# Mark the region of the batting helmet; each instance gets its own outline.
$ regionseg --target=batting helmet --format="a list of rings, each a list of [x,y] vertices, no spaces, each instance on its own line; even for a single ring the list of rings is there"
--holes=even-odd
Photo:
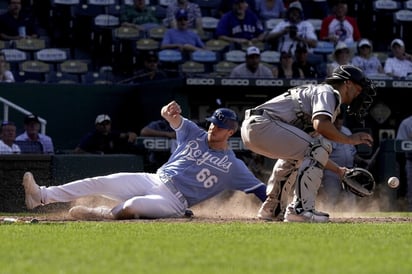
[[[220,108],[215,110],[211,117],[206,118],[206,120],[214,124],[220,128],[222,128],[236,131],[238,127],[238,117],[236,113],[232,110],[227,108]]]

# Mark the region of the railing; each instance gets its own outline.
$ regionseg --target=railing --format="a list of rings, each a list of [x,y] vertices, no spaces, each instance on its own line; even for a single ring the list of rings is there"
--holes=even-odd
[[[0,97],[0,100],[3,104],[3,120],[6,121],[9,119],[9,109],[10,107],[26,115],[32,114],[31,112],[13,103],[2,97]],[[38,117],[39,120],[41,124],[41,133],[44,134],[46,133],[46,127],[47,121],[40,117]]]

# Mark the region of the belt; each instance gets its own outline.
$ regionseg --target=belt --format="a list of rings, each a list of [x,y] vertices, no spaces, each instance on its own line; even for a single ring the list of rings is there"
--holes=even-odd
[[[260,116],[264,114],[264,110],[262,109],[249,109],[245,111],[245,119],[247,119],[252,116]]]
[[[165,186],[169,187],[168,188],[179,200],[183,204],[187,207],[188,205],[187,201],[183,194],[178,190],[170,180],[168,180],[164,182]]]

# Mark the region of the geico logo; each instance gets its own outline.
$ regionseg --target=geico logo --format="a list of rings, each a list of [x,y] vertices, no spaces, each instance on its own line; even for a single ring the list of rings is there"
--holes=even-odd
[[[245,79],[222,79],[221,84],[224,85],[241,86],[248,86],[249,84],[249,80]]]
[[[373,81],[374,85],[377,87],[386,87],[386,82],[384,81]]]
[[[290,85],[293,86],[307,84],[316,84],[318,83],[317,80],[314,79],[310,80],[301,80],[297,79],[295,80],[290,80]]]
[[[412,82],[410,81],[393,81],[392,83],[393,87],[412,87]]]
[[[169,140],[170,139],[164,138],[145,138],[143,141],[143,143],[146,149],[159,150],[166,150],[170,149]]]
[[[255,84],[257,85],[255,86],[282,86],[284,85],[283,80],[278,80],[258,79]]]
[[[412,141],[402,141],[401,143],[401,147],[402,151],[412,151]]]
[[[230,138],[228,142],[230,147],[230,148],[236,151],[240,150],[244,150],[244,145],[241,139],[239,138],[231,138],[231,140]]]
[[[215,80],[212,78],[189,78],[186,80],[186,84],[189,85],[213,85],[215,84]]]

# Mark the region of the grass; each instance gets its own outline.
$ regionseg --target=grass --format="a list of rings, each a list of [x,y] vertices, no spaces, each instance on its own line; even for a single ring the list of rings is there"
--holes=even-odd
[[[407,222],[397,223],[338,223],[316,224],[280,223],[252,223],[235,221],[222,223],[176,222],[134,222],[61,222],[32,224],[18,223],[0,225],[0,273],[175,273],[326,273],[412,273],[412,265],[409,261],[412,250],[412,224]]]

